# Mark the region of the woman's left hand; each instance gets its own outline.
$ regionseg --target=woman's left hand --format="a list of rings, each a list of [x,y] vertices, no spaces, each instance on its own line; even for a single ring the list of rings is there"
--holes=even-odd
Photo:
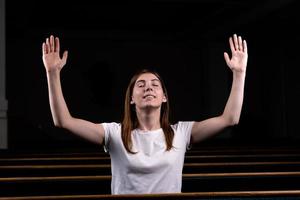
[[[246,72],[247,60],[248,60],[247,45],[245,40],[242,40],[241,36],[236,36],[238,35],[234,34],[232,39],[232,37],[229,38],[229,42],[232,55],[231,60],[229,57],[228,53],[224,52],[224,57],[227,64],[230,69],[234,72],[239,72],[244,73]]]

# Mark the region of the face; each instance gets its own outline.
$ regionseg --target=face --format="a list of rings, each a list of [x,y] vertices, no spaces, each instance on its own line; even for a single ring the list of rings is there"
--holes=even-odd
[[[167,100],[164,94],[162,86],[160,81],[154,74],[150,73],[144,73],[139,76],[135,83],[135,84],[133,88],[131,104],[135,104],[137,108],[148,108],[152,107],[156,108],[161,106],[162,103],[167,101]]]

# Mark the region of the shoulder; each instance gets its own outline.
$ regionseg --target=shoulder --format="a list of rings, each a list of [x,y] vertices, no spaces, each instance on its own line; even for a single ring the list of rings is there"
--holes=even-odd
[[[194,121],[179,121],[179,122],[173,125],[171,125],[173,129],[175,134],[174,143],[175,145],[176,143],[179,147],[180,146],[184,145],[184,149],[190,149],[190,142],[192,127],[193,127]]]
[[[191,131],[191,129],[194,123],[194,121],[180,121],[175,124],[171,125],[171,126],[174,130],[178,132],[178,131],[183,132]]]
[[[104,150],[105,152],[109,152],[111,147],[111,142],[116,141],[122,140],[121,139],[121,124],[116,122],[105,122],[107,123],[102,123],[102,125],[104,129]]]
[[[121,127],[121,123],[113,122],[105,122],[103,123],[102,124],[102,125],[104,129],[113,128],[120,128]]]
[[[102,123],[102,125],[104,129],[105,134],[108,135],[115,134],[113,133],[120,132],[121,130],[121,123],[113,122],[104,122],[106,123]]]

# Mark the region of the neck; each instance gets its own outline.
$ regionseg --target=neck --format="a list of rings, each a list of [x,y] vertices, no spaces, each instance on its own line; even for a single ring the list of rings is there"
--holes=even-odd
[[[139,123],[139,129],[147,131],[154,130],[161,128],[160,119],[160,112],[161,108],[159,107],[160,108],[144,109],[136,109],[137,118]]]

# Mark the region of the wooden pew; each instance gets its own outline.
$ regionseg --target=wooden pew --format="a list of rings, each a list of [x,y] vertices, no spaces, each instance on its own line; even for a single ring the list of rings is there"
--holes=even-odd
[[[260,172],[238,173],[209,173],[187,174],[183,174],[183,183],[182,192],[210,192],[217,191],[221,192],[230,191],[261,190],[300,190],[299,180],[300,180],[300,171],[294,171],[292,172]],[[72,194],[77,195],[81,194],[85,195],[90,194],[110,194],[110,186],[111,176],[58,176],[56,177],[52,176],[50,177],[18,177],[0,178],[0,196],[16,196],[16,192],[18,196],[35,195],[61,195]]]
[[[295,195],[300,189],[300,162],[300,149],[286,149],[282,150],[270,149],[219,149],[215,150],[209,149],[196,149],[187,153],[185,159],[182,191],[189,194],[187,198],[205,198],[198,193],[220,194],[224,194],[232,192],[232,195],[240,193],[245,195],[251,193],[246,190],[259,190],[263,196],[263,192],[276,190],[285,191],[294,191],[289,194]],[[139,199],[149,198],[144,196],[134,197],[132,196],[114,197],[114,195],[104,195],[110,193],[110,159],[108,154],[103,153],[87,152],[89,153],[41,154],[1,154],[0,159],[0,196],[4,198],[29,198],[34,199],[38,195],[44,195],[40,198],[67,199],[89,199],[94,198],[109,199],[113,198],[130,199],[134,198]],[[176,193],[175,197],[171,196],[162,199],[182,199]],[[198,197],[192,197],[194,191],[197,191]],[[154,197],[149,196],[150,199]]]
[[[189,155],[185,156],[185,163],[191,163],[214,162],[245,162],[256,161],[254,162],[263,161],[300,161],[300,153],[291,153],[287,154],[255,154],[235,155],[237,154],[231,155],[224,154],[216,155]],[[82,156],[76,157],[78,156],[56,157],[16,157],[0,158],[0,166],[3,165],[29,164],[75,164],[79,162],[82,164],[110,164],[110,160],[109,156]]]
[[[55,164],[31,165],[23,165],[19,164],[17,165],[4,165],[0,166],[0,177],[15,177],[20,176],[24,177],[33,176],[58,176],[95,175],[111,175],[111,168],[110,164],[69,164],[65,165],[61,164],[59,165]],[[196,163],[185,163],[183,169],[183,173],[198,173],[237,172],[261,172],[268,171],[266,172],[279,171],[283,172],[286,171],[296,171],[300,169],[300,161],[285,161],[281,162],[275,161],[268,162],[230,162]]]
[[[11,197],[0,197],[0,200],[60,200],[75,200],[98,199],[103,200],[110,199],[108,200],[116,199],[129,200],[133,199],[138,200],[142,200],[146,199],[153,200],[161,200],[159,199],[168,200],[175,200],[192,199],[196,200],[197,199],[209,198],[210,199],[219,199],[217,200],[223,199],[242,198],[253,198],[258,199],[262,198],[262,199],[266,200],[266,198],[272,198],[272,200],[276,200],[277,198],[281,200],[284,198],[285,200],[294,199],[300,196],[300,190],[278,190],[274,191],[238,191],[216,192],[205,192],[183,193],[179,193],[157,194],[142,194],[120,195],[104,195],[100,194],[90,195],[66,195],[44,196],[31,196],[15,197],[17,196]]]
[[[300,154],[300,149],[295,146],[282,146],[276,145],[278,146],[264,147],[264,148],[251,145],[252,146],[223,146],[225,147],[213,146],[199,147],[195,146],[190,150],[186,152],[186,155],[228,155],[235,154],[233,155],[258,154]],[[47,157],[97,157],[109,156],[107,153],[103,152],[102,148],[98,149],[94,149],[90,151],[85,151],[81,149],[79,150],[74,150],[71,152],[68,151],[64,152],[62,148],[59,152],[37,153],[28,152],[24,154],[23,151],[8,151],[0,150],[0,158],[15,158],[28,157],[32,158]]]

